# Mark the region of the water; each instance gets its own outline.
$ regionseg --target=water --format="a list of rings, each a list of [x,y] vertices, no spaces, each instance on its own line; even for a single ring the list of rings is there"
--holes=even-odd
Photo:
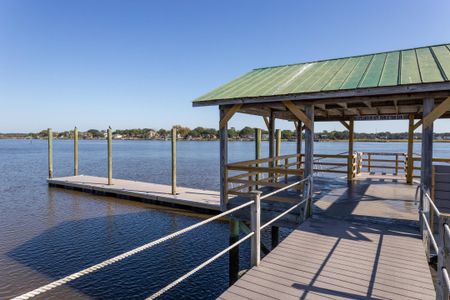
[[[207,216],[119,199],[96,196],[79,192],[47,187],[46,183],[47,169],[47,145],[45,141],[13,140],[0,140],[0,299],[16,296],[67,275],[195,223]],[[79,298],[93,299],[141,299],[153,293],[218,252],[228,245],[228,223],[218,221],[74,281],[38,297],[42,299]],[[113,141],[113,177],[170,184],[170,142],[154,141]],[[219,142],[178,142],[178,185],[219,190]],[[228,285],[228,255],[221,258],[164,295],[165,299],[215,299]],[[79,174],[106,176],[106,143],[102,141],[79,141]],[[64,176],[73,174],[72,141],[54,141],[54,176]],[[253,159],[254,154],[254,143],[250,142],[230,142],[229,147],[230,161]],[[406,143],[356,143],[354,151],[406,152]],[[338,153],[347,151],[347,142],[315,143],[315,153]],[[435,157],[449,157],[448,144],[435,143]],[[241,249],[241,268],[249,267],[249,246],[246,242]],[[282,143],[282,154],[295,153],[295,143]],[[263,156],[267,156],[267,143],[262,143]],[[263,238],[268,246],[269,233],[265,231]],[[420,144],[416,144],[414,151],[420,153]],[[284,237],[289,232],[282,229],[281,233]]]

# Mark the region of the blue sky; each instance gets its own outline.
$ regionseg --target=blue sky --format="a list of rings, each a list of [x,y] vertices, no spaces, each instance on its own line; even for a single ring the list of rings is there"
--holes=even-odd
[[[218,107],[192,108],[191,100],[253,68],[383,51],[450,42],[450,0],[430,1],[303,1],[141,1],[87,0],[65,1],[0,0],[0,132],[14,132],[35,131],[48,127],[58,130],[69,129],[76,125],[82,130],[93,128],[134,128],[139,127],[168,128],[175,124],[190,126],[218,127]],[[407,131],[406,121],[380,122],[356,122],[356,131]],[[241,115],[232,119],[230,126],[265,126],[260,118]],[[343,130],[342,126],[336,123],[318,123],[315,130]],[[450,121],[437,121],[435,131],[450,131]],[[279,128],[293,128],[288,122],[278,122]]]

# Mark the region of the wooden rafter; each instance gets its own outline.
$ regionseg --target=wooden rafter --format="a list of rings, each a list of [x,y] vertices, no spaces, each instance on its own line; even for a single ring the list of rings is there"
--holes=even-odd
[[[312,129],[312,123],[311,119],[308,118],[305,113],[298,108],[292,101],[283,101],[283,103],[290,112],[295,115],[298,119],[299,120],[303,122],[307,128]]]
[[[230,108],[226,111],[225,116],[220,120],[219,127],[221,129],[225,127],[228,122],[237,111],[241,108],[242,104],[240,102],[239,104],[235,104]]]
[[[263,119],[266,125],[267,129],[269,129],[269,125],[270,126],[268,117],[263,116]]]

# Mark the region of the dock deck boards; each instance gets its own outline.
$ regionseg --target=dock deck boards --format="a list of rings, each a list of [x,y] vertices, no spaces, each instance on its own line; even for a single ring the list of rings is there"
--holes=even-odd
[[[409,186],[403,183],[401,178],[382,178],[365,174],[350,184],[336,181],[331,182],[326,189],[326,181],[317,182],[314,216],[299,226],[272,251],[262,259],[260,266],[251,269],[241,277],[238,281],[218,298],[223,299],[435,299],[435,290],[417,225],[418,214],[414,199],[415,186]]]
[[[110,195],[129,197],[134,197],[144,201],[164,203],[216,211],[220,210],[220,195],[218,191],[214,191],[182,187],[177,187],[177,195],[171,195],[171,186],[167,185],[129,180],[113,179],[113,185],[107,185],[107,178],[102,177],[78,175],[78,176],[61,177],[48,179],[49,184],[54,186],[79,189],[85,191],[92,191],[104,193]]]

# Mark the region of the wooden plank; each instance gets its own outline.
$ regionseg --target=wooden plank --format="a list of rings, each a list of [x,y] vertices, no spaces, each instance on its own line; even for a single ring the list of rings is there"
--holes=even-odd
[[[375,54],[363,78],[358,87],[374,87],[378,86],[386,59],[386,53],[382,53],[378,54]],[[398,73],[398,70],[396,70],[396,73]]]
[[[222,116],[221,117],[219,125],[219,129],[221,129],[226,126],[228,122],[232,117],[242,106],[242,104],[236,104],[234,105],[226,111],[226,113]]]
[[[307,117],[305,113],[298,108],[292,101],[283,101],[283,104],[288,108],[291,113],[295,115],[295,116],[299,121],[303,122],[306,127],[310,129],[311,129],[312,125],[312,123],[311,119]]]
[[[438,106],[434,107],[432,111],[423,118],[423,124],[425,128],[429,127],[434,121],[440,117],[445,113],[450,110],[450,97],[448,97],[441,103]]]
[[[417,59],[415,50],[407,50],[405,51],[401,51],[401,77],[400,84],[411,84],[422,83],[421,78],[417,62]]]

